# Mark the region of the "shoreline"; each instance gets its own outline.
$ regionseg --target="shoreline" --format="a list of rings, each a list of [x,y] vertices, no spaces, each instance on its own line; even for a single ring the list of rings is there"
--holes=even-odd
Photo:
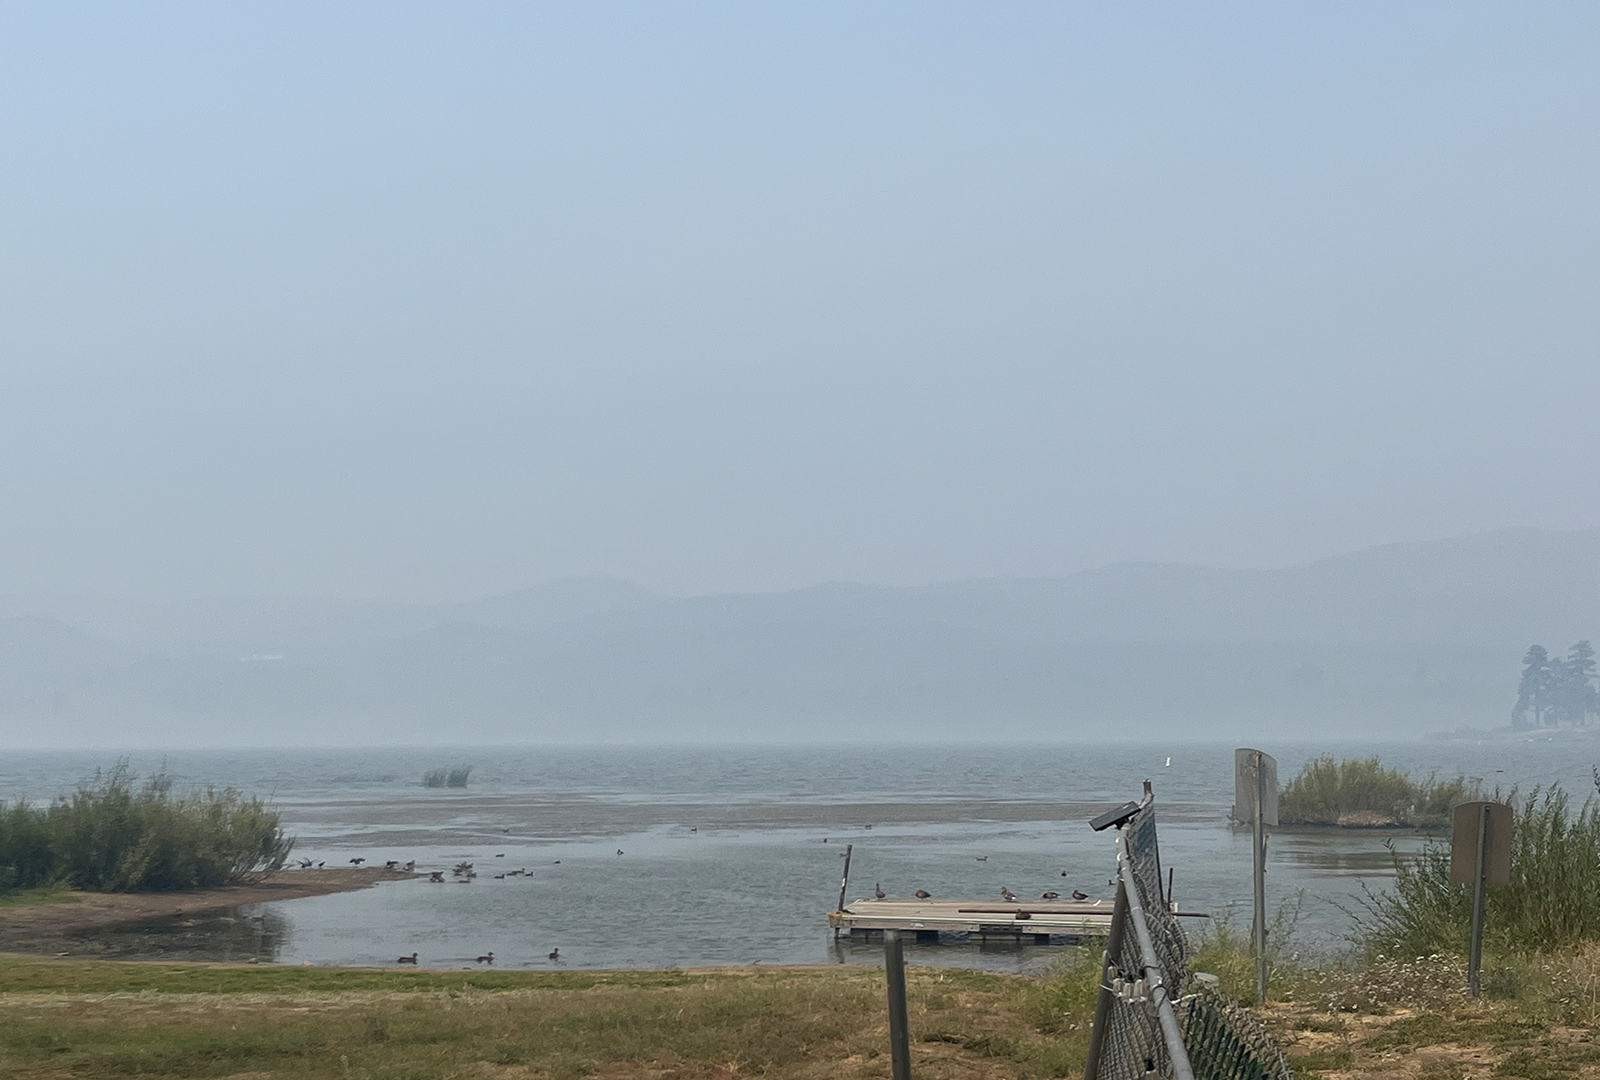
[[[167,892],[121,893],[69,892],[58,900],[0,908],[0,951],[27,953],[57,945],[68,935],[159,919],[212,912],[252,904],[333,894],[372,887],[381,882],[411,879],[419,874],[375,868],[350,868],[314,870],[282,870],[263,876],[260,881],[205,889]]]

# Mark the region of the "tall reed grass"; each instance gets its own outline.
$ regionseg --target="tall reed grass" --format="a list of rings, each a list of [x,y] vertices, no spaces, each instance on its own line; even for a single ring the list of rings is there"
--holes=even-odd
[[[1510,884],[1486,887],[1485,949],[1518,954],[1550,953],[1600,939],[1600,798],[1592,792],[1574,814],[1568,794],[1558,784],[1533,791],[1518,805],[1513,830]],[[1465,951],[1470,923],[1471,890],[1465,885],[1451,885],[1449,845],[1436,841],[1415,858],[1402,857],[1391,848],[1396,874],[1393,891],[1369,894],[1362,928],[1368,950],[1376,954],[1406,957]]]
[[[283,833],[279,814],[255,798],[246,798],[234,789],[208,788],[175,796],[170,780],[160,774],[140,786],[124,762],[109,772],[44,806],[0,803],[0,892],[56,884],[94,891],[154,891],[208,887],[237,882],[255,873],[281,868],[294,842]]]
[[[1283,790],[1279,802],[1280,821],[1286,825],[1336,825],[1362,827],[1403,826],[1438,829],[1448,827],[1454,805],[1477,797],[1477,786],[1463,777],[1442,781],[1431,775],[1425,781],[1414,781],[1404,772],[1383,766],[1378,756],[1338,761],[1328,755],[1307,762]]]

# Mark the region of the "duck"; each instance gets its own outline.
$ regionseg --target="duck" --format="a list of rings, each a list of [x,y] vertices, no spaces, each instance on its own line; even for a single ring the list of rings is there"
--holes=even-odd
[[[1010,891],[1008,887],[1002,886],[1000,892],[1002,899],[1008,902],[1015,902],[1017,899],[1016,895]]]
[[[443,871],[434,871],[430,873],[430,883],[443,883],[445,880],[445,875]]]
[[[554,948],[548,955],[548,959],[552,961],[559,961],[560,957],[560,952],[559,948]]]
[[[414,952],[408,956],[401,956],[396,959],[396,964],[407,964],[416,965],[418,962],[418,954]]]
[[[920,888],[915,891],[914,895],[919,899],[927,899],[931,898],[931,894],[925,890]]]
[[[616,856],[620,856],[624,855],[624,850],[619,848],[616,852]]]
[[[476,957],[476,962],[483,964],[493,964],[495,954],[491,951],[489,951],[484,954]]]
[[[1052,891],[1046,891],[1041,895],[1041,899],[1048,900],[1054,900],[1059,899],[1060,895],[1058,892]]]
[[[980,862],[984,862],[988,861],[988,856],[978,856],[974,859]]]
[[[876,899],[883,900],[887,898],[887,895],[881,887],[881,883],[876,883],[874,893]]]
[[[387,870],[394,870],[398,868],[399,864],[398,860],[386,860],[384,867]]]
[[[348,860],[351,865],[359,866],[367,860],[363,857],[356,857]]]
[[[415,860],[409,860],[404,864],[403,869],[407,872],[413,872],[415,869]]]
[[[493,856],[496,858],[504,858],[506,853],[498,853]]]
[[[301,869],[309,869],[314,865],[311,859],[300,859],[299,864]]]
[[[1072,898],[1076,901],[1084,901],[1088,899],[1088,894],[1080,890],[1074,889],[1071,893]]]

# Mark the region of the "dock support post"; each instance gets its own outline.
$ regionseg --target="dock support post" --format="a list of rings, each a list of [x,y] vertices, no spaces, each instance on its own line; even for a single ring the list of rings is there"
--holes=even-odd
[[[884,933],[885,960],[888,996],[889,1027],[892,1063],[892,1080],[911,1080],[907,1003],[903,944],[899,932],[887,929]]]

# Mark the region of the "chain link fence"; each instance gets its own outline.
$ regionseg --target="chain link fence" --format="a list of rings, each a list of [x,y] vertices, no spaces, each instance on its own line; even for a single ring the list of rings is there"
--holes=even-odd
[[[1175,1080],[1294,1080],[1286,1059],[1256,1019],[1204,983],[1191,984],[1186,937],[1163,890],[1152,795],[1147,784],[1144,801],[1128,805],[1119,817],[1097,819],[1096,827],[1116,826],[1119,873],[1118,886],[1084,1080],[1139,1080],[1148,1076]]]

